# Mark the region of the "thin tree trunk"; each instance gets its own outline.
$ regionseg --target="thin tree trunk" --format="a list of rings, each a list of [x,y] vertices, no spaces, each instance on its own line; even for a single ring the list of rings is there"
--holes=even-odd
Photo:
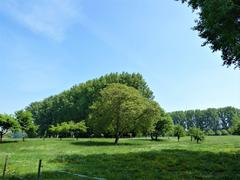
[[[191,135],[191,142],[193,138]]]
[[[4,134],[0,133],[0,143],[2,143],[3,139],[3,135]]]
[[[118,132],[115,136],[115,144],[117,144],[119,140],[119,134]]]
[[[22,141],[24,142],[25,141],[24,132],[22,129]]]
[[[153,133],[151,133],[151,139],[154,140]]]
[[[178,143],[180,139],[180,136],[178,136]]]

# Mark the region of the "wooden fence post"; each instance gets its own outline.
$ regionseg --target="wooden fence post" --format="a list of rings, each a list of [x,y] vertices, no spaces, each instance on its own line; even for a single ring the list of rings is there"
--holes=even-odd
[[[43,160],[39,160],[38,169],[37,180],[40,180],[41,175],[42,161]]]
[[[4,166],[3,171],[3,175],[2,176],[4,180],[5,176],[7,168],[8,159],[8,155],[6,155]]]

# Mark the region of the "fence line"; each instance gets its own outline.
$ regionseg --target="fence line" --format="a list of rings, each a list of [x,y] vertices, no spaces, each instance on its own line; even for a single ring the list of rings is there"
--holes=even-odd
[[[3,168],[3,174],[2,176],[4,180],[6,176],[12,176],[18,179],[23,180],[26,178],[19,176],[14,173],[10,174],[12,173],[8,174],[7,172],[9,157],[10,156],[6,155]],[[106,180],[105,178],[95,177],[93,177],[81,174],[68,172],[63,170],[53,170],[54,172],[67,174],[73,176],[75,176],[83,178],[98,180]],[[42,164],[42,160],[39,160],[38,167],[38,172],[36,173],[37,177],[36,179],[39,180],[41,179],[42,172],[41,171],[42,166],[43,168]]]
[[[85,178],[99,180],[105,180],[107,179],[96,177],[92,177],[80,174],[67,172],[68,171],[55,171],[58,172],[63,173],[75,176]]]

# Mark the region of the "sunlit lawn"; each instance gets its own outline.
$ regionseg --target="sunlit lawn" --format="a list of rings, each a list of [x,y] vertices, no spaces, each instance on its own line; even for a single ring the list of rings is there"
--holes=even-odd
[[[17,141],[17,142],[12,141],[0,144],[0,168],[3,168],[4,159],[7,154],[9,155],[9,160],[7,172],[8,178],[19,177],[26,179],[36,179],[38,164],[38,160],[42,158],[43,164],[42,179],[87,179],[63,173],[57,171],[63,171],[85,175],[92,177],[98,177],[111,180],[114,179],[179,179],[240,179],[240,136],[223,136],[221,137],[207,137],[203,143],[199,144],[195,142],[191,142],[189,137],[182,138],[178,143],[175,138],[168,138],[155,142],[148,139],[120,139],[119,145],[113,145],[114,139],[80,139],[77,141],[73,139],[64,139],[61,141],[57,139],[27,139],[26,142]]]

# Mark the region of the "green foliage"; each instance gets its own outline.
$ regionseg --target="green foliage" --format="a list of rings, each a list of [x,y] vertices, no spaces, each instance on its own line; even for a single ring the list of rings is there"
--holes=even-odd
[[[235,126],[234,131],[235,136],[236,135],[240,135],[240,123],[239,123]]]
[[[180,137],[184,137],[185,136],[185,132],[184,128],[180,125],[175,125],[174,128],[174,136],[177,137],[178,141],[180,140]]]
[[[11,116],[6,114],[0,114],[0,142],[2,142],[3,135],[4,135],[10,130],[15,131],[17,130],[19,126],[18,122],[14,119],[15,118]]]
[[[137,134],[139,132],[147,133],[151,129],[153,128],[153,124],[160,112],[160,108],[157,103],[142,96],[135,88],[129,87],[125,85],[119,84],[111,84],[101,91],[99,99],[92,105],[91,110],[92,110],[90,115],[89,124],[90,128],[94,130],[94,133],[99,134],[108,134],[112,135],[116,137],[115,142],[116,144],[120,136],[124,134],[131,133]]]
[[[76,123],[72,122],[74,121],[70,121],[68,122],[64,122],[60,124],[55,125],[57,126],[51,125],[51,128],[50,126],[49,131],[52,135],[57,136],[61,139],[61,138],[65,137],[71,137],[73,136],[78,139],[81,135],[81,134],[86,132],[87,130],[87,128],[84,121],[83,121]]]
[[[230,129],[231,133],[235,135],[240,135],[240,116],[236,116],[236,114],[233,119],[233,121],[232,125]]]
[[[28,137],[30,138],[34,138],[38,136],[37,130],[38,132],[38,126],[33,124],[32,124],[25,130],[27,131],[25,131]]]
[[[80,137],[81,137],[82,134],[87,132],[87,128],[85,122],[86,121],[80,121],[82,122],[75,123],[72,121],[70,121],[69,124],[70,128],[69,126],[69,130],[74,136],[74,137],[78,139]]]
[[[183,2],[187,2],[189,6],[190,6],[195,10],[199,11],[199,18],[197,21],[197,25],[193,28],[199,32],[199,36],[207,40],[203,44],[204,46],[209,44],[213,51],[222,51],[222,57],[224,62],[223,64],[228,66],[233,65],[240,68],[240,20],[239,21],[240,13],[240,0],[180,0]]]
[[[69,90],[63,92],[57,95],[47,98],[42,101],[33,103],[28,106],[27,109],[29,111],[33,114],[35,124],[39,125],[39,131],[40,135],[44,135],[50,126],[59,123],[61,123],[67,120],[71,120],[77,123],[79,119],[85,119],[88,126],[88,120],[90,108],[100,95],[100,91],[106,87],[110,84],[115,83],[120,83],[134,88],[138,90],[141,95],[148,99],[153,99],[153,92],[149,88],[141,74],[137,73],[130,74],[128,73],[120,73],[122,74],[115,73],[111,73],[96,79],[91,80],[80,84],[73,87]],[[87,130],[91,132],[93,130],[89,129]]]
[[[222,134],[220,130],[216,130],[215,133],[215,135],[219,136],[223,135]]]
[[[221,134],[224,135],[229,135],[228,131],[226,130],[221,130]]]
[[[198,144],[200,142],[198,141],[203,141],[205,139],[205,135],[203,131],[201,129],[197,128],[195,128],[192,133],[193,138],[197,141]]]
[[[35,133],[31,131],[33,131],[37,129],[36,125],[34,128],[32,113],[28,111],[26,111],[20,110],[15,113],[16,118],[20,126],[21,132],[22,130],[23,138],[23,142],[24,140],[24,133],[30,132],[28,133]]]
[[[193,127],[196,127],[201,129],[202,130],[207,131],[210,129],[215,131],[218,130],[224,129],[228,129],[233,126],[234,122],[239,120],[233,120],[240,118],[240,110],[236,108],[230,107],[224,107],[226,108],[222,108],[214,109],[216,108],[211,108],[204,110],[194,110],[180,111],[176,111],[169,114],[172,118],[174,122],[174,124],[178,124],[182,125],[185,129],[189,129]]]
[[[158,136],[162,136],[163,137],[170,134],[172,132],[173,128],[173,123],[172,118],[168,115],[170,114],[165,113],[164,110],[161,109],[159,116],[154,126],[155,126],[153,132],[151,132],[151,136],[152,140],[157,140]]]
[[[206,134],[209,136],[214,136],[215,134],[215,132],[214,131],[210,129],[211,130],[208,130]]]
[[[193,127],[195,128],[191,128],[188,130],[188,134],[191,138],[191,142],[193,140],[193,136],[194,136],[197,130],[197,128]]]

